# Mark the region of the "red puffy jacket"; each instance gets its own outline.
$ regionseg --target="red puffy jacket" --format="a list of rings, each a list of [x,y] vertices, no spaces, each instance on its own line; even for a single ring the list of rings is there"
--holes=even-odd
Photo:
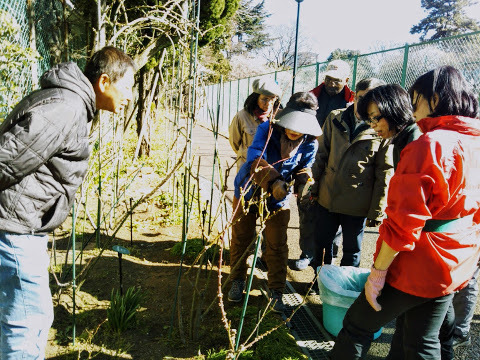
[[[399,290],[417,296],[431,298],[442,296],[463,288],[473,275],[480,253],[480,239],[479,234],[480,210],[480,120],[455,116],[443,116],[419,120],[418,125],[424,134],[419,139],[408,144],[403,151],[396,171],[389,185],[386,213],[388,217],[381,224],[375,259],[383,240],[394,250],[400,251],[388,269],[387,282]],[[428,219],[445,220],[466,218],[468,223],[452,232],[428,232],[422,231]]]

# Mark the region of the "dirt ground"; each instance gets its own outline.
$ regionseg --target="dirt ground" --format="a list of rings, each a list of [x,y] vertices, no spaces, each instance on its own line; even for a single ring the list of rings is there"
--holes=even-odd
[[[181,281],[173,319],[172,313],[181,260],[180,256],[172,253],[172,248],[182,240],[182,228],[180,224],[162,226],[154,229],[150,226],[134,229],[132,243],[130,239],[130,228],[128,220],[114,242],[128,249],[131,254],[122,256],[121,260],[123,293],[130,287],[139,289],[143,297],[135,325],[120,335],[110,331],[107,315],[112,290],[117,291],[120,287],[120,259],[110,244],[94,266],[89,268],[85,281],[77,284],[75,299],[75,317],[73,313],[72,286],[61,287],[57,283],[69,283],[72,278],[72,251],[69,244],[68,223],[63,233],[57,232],[51,265],[56,271],[57,280],[52,275],[51,280],[55,317],[49,336],[45,359],[65,360],[70,359],[139,359],[143,360],[174,359],[203,359],[210,351],[228,348],[228,337],[222,322],[217,296],[218,284],[218,267],[210,264],[199,271],[197,266],[191,267],[194,257],[185,257]],[[76,249],[76,274],[81,274],[87,263],[98,255],[94,233],[87,233],[81,238],[77,238]],[[142,211],[134,214],[134,221],[145,225],[158,209],[151,204]],[[238,327],[240,305],[225,301],[225,308],[234,328]],[[260,291],[254,290],[250,295],[249,308],[259,309],[266,307],[267,301]],[[199,221],[192,218],[188,238],[201,238]],[[224,284],[228,276],[229,267],[225,266],[222,280]],[[192,305],[195,285],[200,294]],[[75,321],[75,345],[72,344]],[[79,253],[83,243],[84,248],[81,259]],[[105,237],[100,240],[101,245],[109,239]],[[280,325],[282,319],[277,315],[271,315],[277,318]],[[255,280],[254,289],[260,288]],[[210,306],[210,311],[200,316]],[[63,274],[58,272],[63,266]],[[225,254],[228,260],[228,250]],[[230,316],[233,310],[235,315]]]
[[[224,335],[220,342],[205,335],[211,331],[202,324],[195,335],[189,335],[189,315],[192,298],[192,286],[195,281],[196,270],[188,272],[192,259],[188,259],[183,267],[184,273],[177,305],[183,311],[175,313],[173,331],[170,337],[170,326],[173,302],[179,270],[179,257],[171,254],[171,247],[182,238],[181,226],[171,226],[159,229],[156,234],[134,234],[133,247],[130,243],[129,235],[125,238],[119,237],[117,243],[129,249],[131,254],[122,256],[122,282],[124,291],[133,286],[140,290],[144,297],[141,303],[141,308],[137,315],[137,325],[119,336],[112,333],[108,327],[106,310],[109,305],[111,291],[120,289],[119,268],[119,260],[116,252],[107,250],[90,271],[85,282],[80,286],[76,293],[76,348],[71,347],[73,330],[72,299],[72,289],[54,293],[55,309],[55,319],[50,333],[46,356],[47,359],[112,359],[116,358],[137,359],[162,359],[167,356],[174,358],[192,358],[199,353],[227,342],[226,332],[219,329],[215,331]],[[64,262],[68,238],[57,240],[56,248],[57,264]],[[83,263],[93,257],[97,252],[94,239],[84,251]],[[222,325],[220,321],[209,321],[219,317],[218,306],[214,306],[209,314],[208,326]],[[215,278],[205,297],[205,304],[215,300],[216,284]],[[204,282],[205,277],[211,271],[216,278],[216,269],[202,271],[200,285]],[[78,274],[81,270],[83,265],[77,264],[76,269]],[[52,290],[59,288],[53,283]]]

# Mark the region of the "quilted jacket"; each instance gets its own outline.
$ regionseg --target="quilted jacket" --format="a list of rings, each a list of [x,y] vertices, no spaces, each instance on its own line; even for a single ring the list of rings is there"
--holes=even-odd
[[[0,230],[21,234],[44,234],[50,232],[61,224],[69,213],[76,191],[82,182],[87,170],[89,154],[88,134],[89,128],[88,122],[93,119],[95,111],[95,95],[92,85],[75,63],[70,62],[57,65],[43,75],[40,81],[41,89],[34,91],[20,102],[0,126]]]

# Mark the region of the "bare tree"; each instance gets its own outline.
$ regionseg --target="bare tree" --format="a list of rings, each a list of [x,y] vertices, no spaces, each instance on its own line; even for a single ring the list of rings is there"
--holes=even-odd
[[[295,39],[295,25],[290,25],[286,30],[284,26],[273,27],[271,33],[272,41],[272,45],[265,50],[262,55],[266,61],[268,66],[278,70],[281,70],[289,68],[293,66],[294,59]],[[307,50],[309,49],[307,38],[299,34],[298,47],[297,46],[298,55],[297,62],[298,66],[302,66],[316,62],[316,56],[317,55]]]

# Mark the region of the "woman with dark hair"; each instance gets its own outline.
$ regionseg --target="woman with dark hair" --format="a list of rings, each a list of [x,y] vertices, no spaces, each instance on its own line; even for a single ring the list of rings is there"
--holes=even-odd
[[[229,141],[232,148],[237,155],[237,169],[239,170],[246,160],[247,150],[253,140],[258,125],[271,119],[273,119],[280,106],[281,89],[274,80],[266,79],[255,79],[252,84],[253,92],[247,98],[244,104],[244,108],[237,113],[232,120],[229,126]]]
[[[263,209],[263,215],[268,215],[263,232],[266,248],[263,257],[268,268],[268,287],[270,291],[272,310],[276,312],[283,312],[284,306],[282,296],[286,282],[288,250],[287,239],[287,230],[290,217],[289,200],[292,194],[292,183],[303,186],[311,176],[311,169],[318,146],[316,138],[322,131],[316,119],[317,99],[309,92],[294,93],[286,106],[274,121],[270,121],[260,124],[251,145],[248,149],[247,160],[236,175],[234,183],[235,188],[233,202],[234,216],[232,222],[232,234],[230,250],[232,284],[228,296],[229,301],[240,302],[243,297],[247,267],[245,253],[256,237],[256,221]],[[265,196],[265,208],[259,205],[263,192]]]
[[[393,155],[394,167],[396,168],[400,158],[400,154],[407,144],[421,136],[421,132],[415,122],[409,94],[400,86],[396,84],[387,84],[373,89],[363,96],[358,105],[357,109],[359,116],[375,130],[379,136],[385,139],[390,138],[393,146]]]
[[[480,245],[478,241],[480,217],[480,157],[480,123],[478,119],[478,99],[459,71],[450,66],[442,66],[419,77],[410,89],[416,121],[423,134],[404,148],[395,173],[390,182],[387,200],[387,215],[379,229],[380,234],[372,268],[363,291],[346,314],[343,325],[331,354],[331,359],[338,360],[360,359],[365,356],[376,331],[402,313],[405,319],[403,329],[396,329],[403,334],[402,344],[394,337],[390,354],[392,359],[400,355],[404,359],[441,359],[439,332],[451,303],[454,292],[466,286],[474,273],[480,254]]]

